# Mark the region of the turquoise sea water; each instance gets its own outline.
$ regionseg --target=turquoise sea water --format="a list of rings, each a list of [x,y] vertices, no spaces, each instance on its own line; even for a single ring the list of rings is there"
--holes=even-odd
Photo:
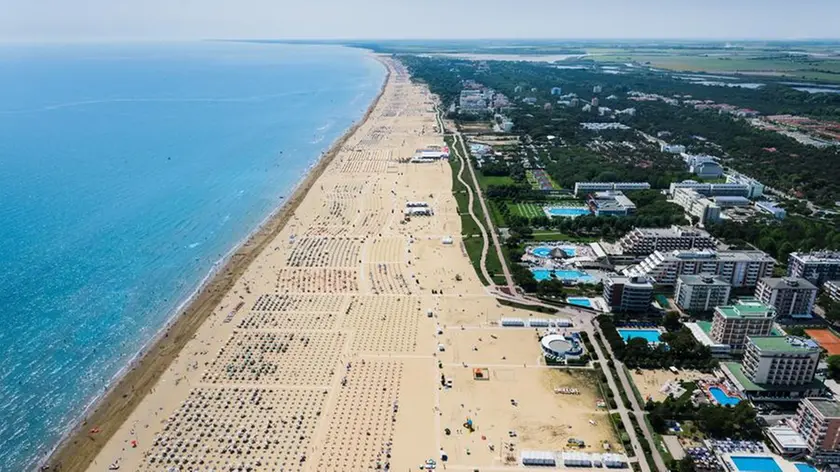
[[[329,145],[363,114],[383,83],[384,67],[360,51],[335,47],[210,43],[189,44],[36,46],[0,45],[0,262],[0,364],[0,470],[27,470],[49,450],[95,396],[163,326],[219,260],[273,211]]]

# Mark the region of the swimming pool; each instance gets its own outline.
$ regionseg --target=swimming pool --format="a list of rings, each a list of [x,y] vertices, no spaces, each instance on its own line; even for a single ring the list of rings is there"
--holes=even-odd
[[[583,215],[590,214],[589,208],[583,207],[544,207],[544,209],[550,216],[567,217],[575,217]]]
[[[799,472],[819,472],[815,468],[808,464],[804,463],[794,463],[795,466]]]
[[[713,397],[720,405],[725,406],[732,406],[737,405],[741,401],[740,398],[728,396],[721,388],[717,387],[710,387],[709,390]]]
[[[632,338],[643,338],[650,344],[656,344],[660,343],[659,336],[660,338],[660,331],[652,329],[616,329],[626,343]]]
[[[569,304],[590,308],[593,307],[589,298],[581,297],[568,297],[565,301]]]
[[[733,456],[729,458],[736,467],[739,472],[782,472],[781,469],[772,457],[760,456]]]
[[[551,253],[554,247],[546,246],[540,246],[531,250],[531,253],[535,256],[542,258],[547,258],[551,256]],[[576,249],[573,247],[568,247],[562,246],[558,247],[568,256],[573,258],[576,254]]]
[[[595,278],[584,272],[576,270],[554,270],[543,268],[534,268],[530,269],[534,276],[535,280],[540,281],[552,279],[552,272],[556,278],[565,281],[570,282],[591,283],[595,283]]]

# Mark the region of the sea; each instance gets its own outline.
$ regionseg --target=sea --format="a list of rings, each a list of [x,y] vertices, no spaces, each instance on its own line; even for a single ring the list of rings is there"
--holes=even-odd
[[[326,149],[366,112],[384,82],[385,68],[364,51],[342,47],[224,42],[162,43],[0,45],[0,471],[32,471],[87,408],[173,317],[181,305],[232,250],[280,206]]]

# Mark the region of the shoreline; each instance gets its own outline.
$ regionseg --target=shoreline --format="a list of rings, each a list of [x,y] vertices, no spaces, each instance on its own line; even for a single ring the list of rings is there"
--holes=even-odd
[[[367,122],[382,97],[391,77],[390,70],[377,55],[371,53],[370,57],[385,67],[385,76],[378,93],[360,119],[356,120],[320,157],[308,170],[286,199],[262,220],[253,231],[231,248],[222,258],[217,261],[191,294],[173,310],[173,314],[160,329],[109,381],[109,389],[96,396],[86,405],[79,418],[67,429],[54,447],[41,459],[34,464],[35,470],[63,472],[87,469],[99,452],[156,384],[160,377],[172,364],[199,328],[217,308],[224,297],[250,265],[285,227],[302,201],[350,137]],[[92,424],[99,429],[95,437],[87,431]]]

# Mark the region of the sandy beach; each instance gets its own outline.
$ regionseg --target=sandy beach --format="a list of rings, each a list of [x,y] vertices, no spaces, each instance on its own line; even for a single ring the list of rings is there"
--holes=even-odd
[[[424,86],[411,83],[403,65],[382,57],[390,72],[382,94],[365,121],[340,144],[333,158],[324,160],[286,212],[243,249],[252,252],[234,256],[234,269],[224,272],[228,285],[211,285],[163,340],[87,420],[51,462],[54,471],[102,471],[115,467],[129,471],[314,471],[415,470],[431,458],[441,463],[441,451],[447,452],[446,468],[468,470],[500,466],[512,471],[520,450],[567,450],[570,437],[585,441],[584,452],[604,452],[603,442],[620,451],[606,412],[596,408],[598,394],[589,369],[554,369],[544,365],[534,330],[499,328],[500,317],[530,317],[533,313],[502,306],[481,285],[460,241],[461,224],[452,190],[451,168],[447,161],[408,164],[416,149],[443,144],[443,135],[436,129],[435,99]],[[403,218],[407,202],[426,201],[434,215]],[[557,387],[578,387],[580,395],[555,394]],[[474,379],[475,367],[486,368],[486,379]]]

